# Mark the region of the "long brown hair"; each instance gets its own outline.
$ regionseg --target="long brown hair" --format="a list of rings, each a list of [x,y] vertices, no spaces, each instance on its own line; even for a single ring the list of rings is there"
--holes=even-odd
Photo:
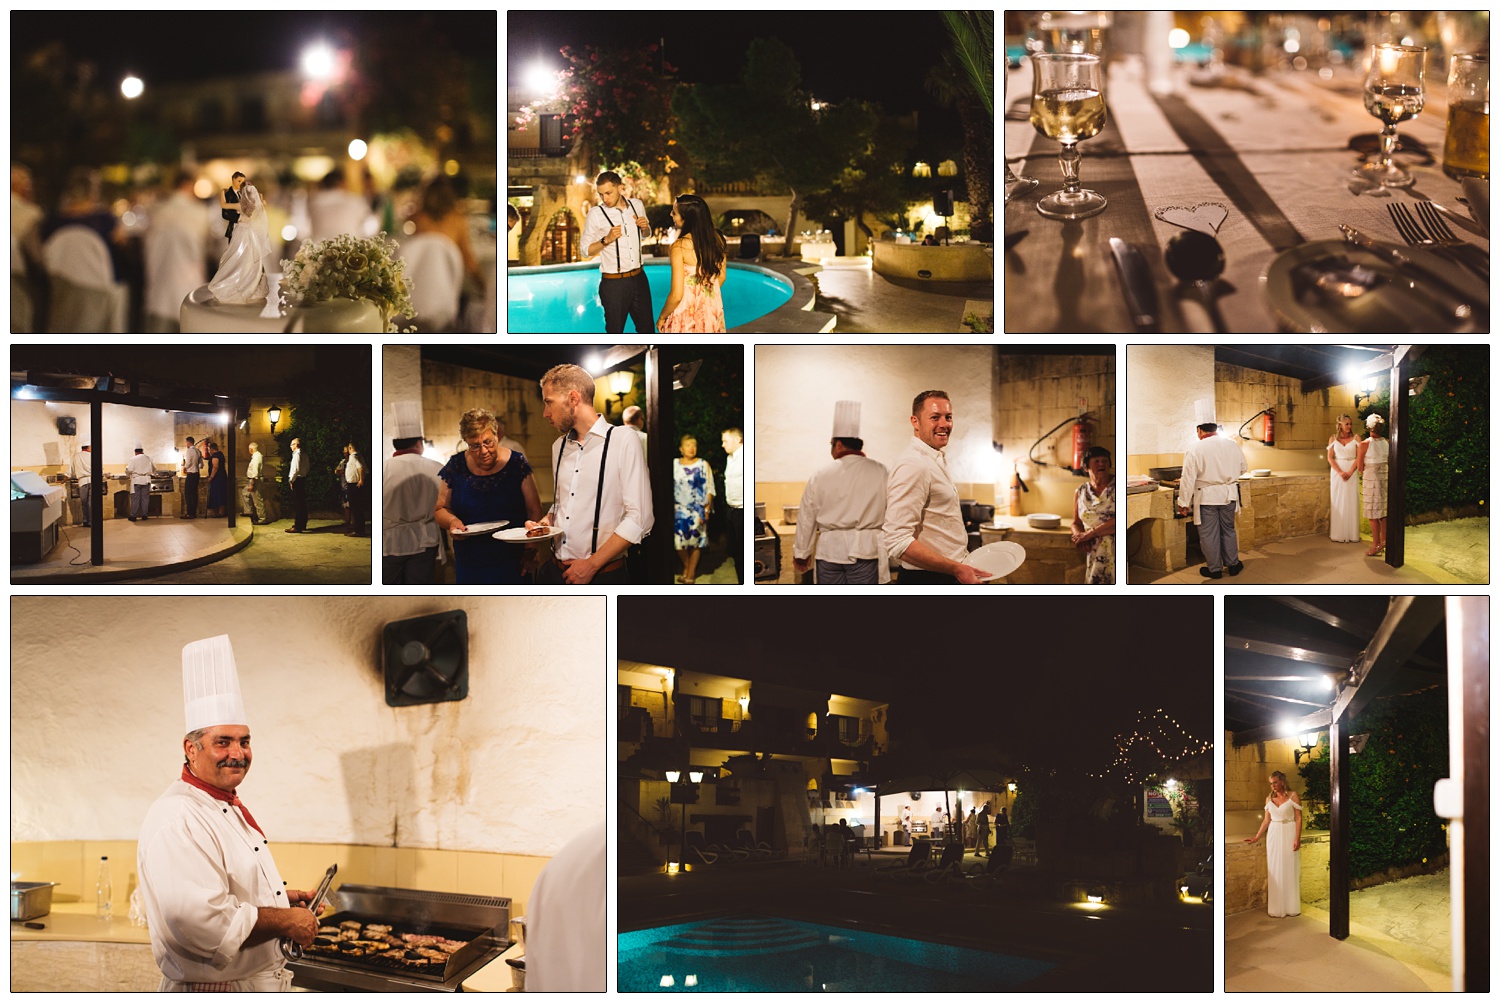
[[[694,250],[697,257],[697,274],[704,281],[716,281],[727,257],[725,240],[713,226],[712,216],[706,203],[701,197],[693,194],[685,194],[677,197],[675,204],[683,221],[682,232],[692,237]]]

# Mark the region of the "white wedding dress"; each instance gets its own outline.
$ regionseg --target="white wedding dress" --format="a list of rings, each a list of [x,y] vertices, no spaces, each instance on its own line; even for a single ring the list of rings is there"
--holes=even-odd
[[[269,287],[263,264],[271,249],[265,205],[254,186],[245,184],[240,193],[240,218],[235,226],[228,246],[207,289],[220,304],[251,304],[264,302],[268,297]]]
[[[1360,541],[1359,528],[1360,507],[1359,476],[1357,472],[1346,480],[1330,467],[1331,510],[1330,515],[1330,539],[1335,542],[1356,542]],[[1357,463],[1358,440],[1353,438],[1348,443],[1339,443],[1336,438],[1330,445],[1335,463],[1343,470],[1352,470]]]

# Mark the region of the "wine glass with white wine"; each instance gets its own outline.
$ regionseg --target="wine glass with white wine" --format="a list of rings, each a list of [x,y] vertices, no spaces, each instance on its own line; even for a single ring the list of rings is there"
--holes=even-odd
[[[1362,178],[1385,187],[1408,187],[1414,183],[1413,175],[1391,161],[1397,138],[1395,126],[1420,114],[1425,104],[1424,79],[1426,47],[1381,42],[1372,46],[1369,72],[1364,87],[1364,103],[1366,110],[1384,124],[1379,137],[1380,147],[1378,159],[1360,166],[1356,172]]]
[[[1062,144],[1059,160],[1064,178],[1064,189],[1038,200],[1038,211],[1049,218],[1072,220],[1087,218],[1102,212],[1108,203],[1100,193],[1080,187],[1079,168],[1081,157],[1077,144],[1098,134],[1106,122],[1106,109],[1103,97],[1103,71],[1098,55],[1066,53],[1036,53],[1031,55],[1034,71],[1031,122],[1039,133]]]

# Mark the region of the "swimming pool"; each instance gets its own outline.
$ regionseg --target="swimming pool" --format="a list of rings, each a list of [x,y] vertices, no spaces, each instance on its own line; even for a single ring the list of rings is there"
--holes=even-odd
[[[604,333],[604,312],[598,298],[599,271],[596,263],[576,263],[564,265],[520,267],[508,269],[508,330],[513,333]],[[727,327],[733,330],[790,302],[794,292],[792,282],[771,270],[731,261],[731,272],[722,288]],[[653,308],[658,314],[671,289],[670,265],[666,261],[645,263],[646,273],[651,289]],[[627,319],[627,331],[633,327]]]
[[[866,991],[881,992],[971,992],[1013,989],[1056,967],[1051,963],[978,950],[767,916],[741,915],[622,933],[618,936],[618,991],[779,992]]]

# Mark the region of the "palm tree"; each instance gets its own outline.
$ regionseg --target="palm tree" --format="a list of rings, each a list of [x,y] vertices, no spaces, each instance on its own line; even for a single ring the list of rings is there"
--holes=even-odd
[[[943,53],[941,62],[930,71],[925,83],[928,89],[943,105],[956,107],[964,134],[962,154],[972,222],[971,231],[976,239],[987,239],[992,235],[991,212],[993,193],[991,180],[993,171],[993,74],[994,36],[992,11],[944,11],[954,46]]]

